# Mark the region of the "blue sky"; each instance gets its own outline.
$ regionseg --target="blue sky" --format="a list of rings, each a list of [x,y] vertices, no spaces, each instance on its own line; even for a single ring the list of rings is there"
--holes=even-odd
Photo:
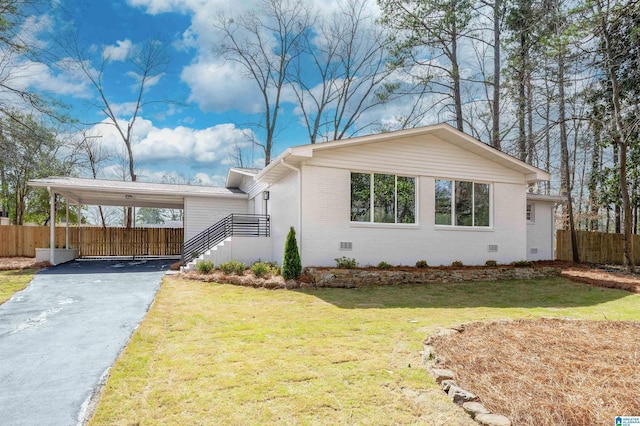
[[[94,70],[99,66],[102,52],[105,48],[110,52],[112,60],[104,71],[104,87],[109,100],[124,121],[130,116],[130,104],[135,98],[132,70],[129,60],[134,49],[152,39],[158,39],[165,43],[170,62],[166,70],[145,94],[146,100],[170,100],[176,103],[159,103],[143,108],[135,126],[134,149],[137,173],[141,180],[151,181],[196,179],[203,184],[222,185],[231,162],[230,150],[237,144],[247,147],[247,135],[253,135],[262,141],[262,136],[250,126],[258,119],[259,95],[251,80],[247,80],[236,64],[224,61],[215,55],[213,47],[220,39],[211,23],[219,11],[236,14],[254,8],[257,0],[123,0],[97,1],[52,0],[48,7],[41,7],[24,25],[23,32],[33,38],[52,57],[45,65],[21,58],[26,86],[70,105],[69,115],[84,123],[86,132],[110,154],[112,161],[102,164],[100,178],[122,179],[123,162],[116,159],[124,153],[124,147],[113,126],[101,123],[105,118],[98,107],[98,95],[85,76],[69,65],[70,54],[66,50],[68,34],[76,34],[79,45],[89,51],[90,65]],[[272,156],[276,156],[289,146],[307,143],[308,137],[292,102],[284,102],[280,121],[287,125],[274,144]],[[245,166],[261,166],[262,154],[259,149],[248,149]],[[322,2],[322,13],[330,13],[336,10],[338,2]],[[373,1],[370,10],[375,14],[377,9]],[[70,138],[80,137],[71,133]]]
[[[245,148],[245,166],[262,166],[263,155],[259,148],[252,150],[248,138],[253,137],[263,142],[265,137],[251,124],[259,121],[260,93],[238,64],[218,57],[213,49],[222,37],[214,28],[213,21],[222,12],[235,15],[255,9],[260,0],[51,0],[47,7],[42,7],[24,24],[23,32],[30,35],[40,47],[51,55],[47,63],[34,63],[23,59],[25,85],[70,105],[69,114],[83,123],[86,133],[110,155],[111,161],[102,164],[99,178],[122,179],[124,145],[113,126],[104,123],[105,117],[100,111],[98,94],[86,77],[70,64],[68,34],[77,35],[78,45],[87,51],[87,66],[95,73],[101,62],[102,52],[109,52],[111,60],[103,72],[105,93],[123,123],[130,117],[135,94],[133,89],[135,81],[130,62],[134,50],[154,38],[162,41],[170,58],[169,67],[149,86],[145,100],[171,100],[175,103],[156,103],[144,107],[135,125],[133,147],[137,176],[144,181],[197,181],[202,184],[223,185],[229,166],[236,166],[231,153],[237,145]],[[273,158],[290,146],[308,143],[308,139],[293,92],[285,92],[279,119],[284,128],[276,138],[272,153]],[[362,124],[378,123],[359,132],[365,134],[378,131],[381,125],[387,126],[411,106],[406,97],[367,111],[361,120]],[[313,0],[320,14],[327,16],[338,13],[347,0]],[[426,116],[423,125],[450,119],[450,114],[444,109],[443,116]],[[366,14],[374,18],[380,13],[374,0],[368,0]],[[79,135],[69,131],[68,138],[79,139]],[[316,30],[316,42],[323,42]]]

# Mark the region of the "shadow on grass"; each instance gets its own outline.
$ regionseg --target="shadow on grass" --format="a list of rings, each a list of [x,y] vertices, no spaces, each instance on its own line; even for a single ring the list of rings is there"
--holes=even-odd
[[[357,289],[307,289],[298,291],[317,297],[340,308],[348,309],[387,308],[446,308],[450,309],[486,307],[495,308],[567,308],[592,306],[620,299],[632,295],[629,292],[595,287],[572,282],[563,278],[548,278],[550,279],[452,283],[438,284],[411,284],[395,286],[364,287]]]

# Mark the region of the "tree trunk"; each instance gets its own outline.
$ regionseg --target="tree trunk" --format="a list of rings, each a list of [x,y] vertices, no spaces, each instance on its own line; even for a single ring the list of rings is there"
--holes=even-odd
[[[564,50],[562,47],[558,55],[558,77],[559,117],[560,139],[562,170],[564,186],[564,193],[567,197],[566,202],[569,227],[572,249],[572,258],[574,263],[579,263],[579,252],[577,242],[576,232],[574,220],[572,198],[572,189],[570,168],[569,159],[566,123],[566,115],[564,81],[565,65]]]
[[[456,119],[456,126],[459,131],[464,131],[462,109],[462,102],[459,65],[457,59],[457,41],[454,35],[452,43],[452,55],[451,59],[452,65],[452,71],[454,98],[454,104]]]
[[[594,141],[592,149],[591,174],[589,188],[589,198],[590,212],[589,231],[599,231],[599,207],[597,187],[598,177],[600,170],[600,157],[601,127],[598,123],[594,127]]]
[[[493,147],[499,149],[501,148],[500,137],[500,99],[501,77],[501,53],[500,49],[501,37],[500,23],[501,19],[501,0],[494,0],[493,14],[494,32],[494,84],[493,88],[492,123],[492,133],[491,142]]]

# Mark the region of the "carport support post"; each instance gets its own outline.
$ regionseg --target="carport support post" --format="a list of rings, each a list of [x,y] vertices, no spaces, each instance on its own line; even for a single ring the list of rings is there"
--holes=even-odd
[[[66,212],[65,235],[65,248],[69,250],[69,208],[68,201],[69,200],[65,199]]]
[[[55,193],[49,186],[48,190],[50,194],[50,249],[49,262],[53,265],[55,265],[55,258],[54,260],[55,254]]]
[[[81,235],[82,237],[81,231],[82,221],[82,217],[81,213],[82,209],[82,204],[78,203],[78,216],[77,220],[78,226],[78,248],[80,255],[82,254],[80,251],[82,246],[81,242],[82,240]]]

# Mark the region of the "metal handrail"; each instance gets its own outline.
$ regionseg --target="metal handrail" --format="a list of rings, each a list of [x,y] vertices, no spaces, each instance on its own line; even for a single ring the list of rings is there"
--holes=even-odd
[[[184,265],[198,256],[221,242],[227,238],[233,236],[262,237],[270,237],[270,216],[258,214],[230,214],[190,239],[183,244],[182,249],[181,264]]]

